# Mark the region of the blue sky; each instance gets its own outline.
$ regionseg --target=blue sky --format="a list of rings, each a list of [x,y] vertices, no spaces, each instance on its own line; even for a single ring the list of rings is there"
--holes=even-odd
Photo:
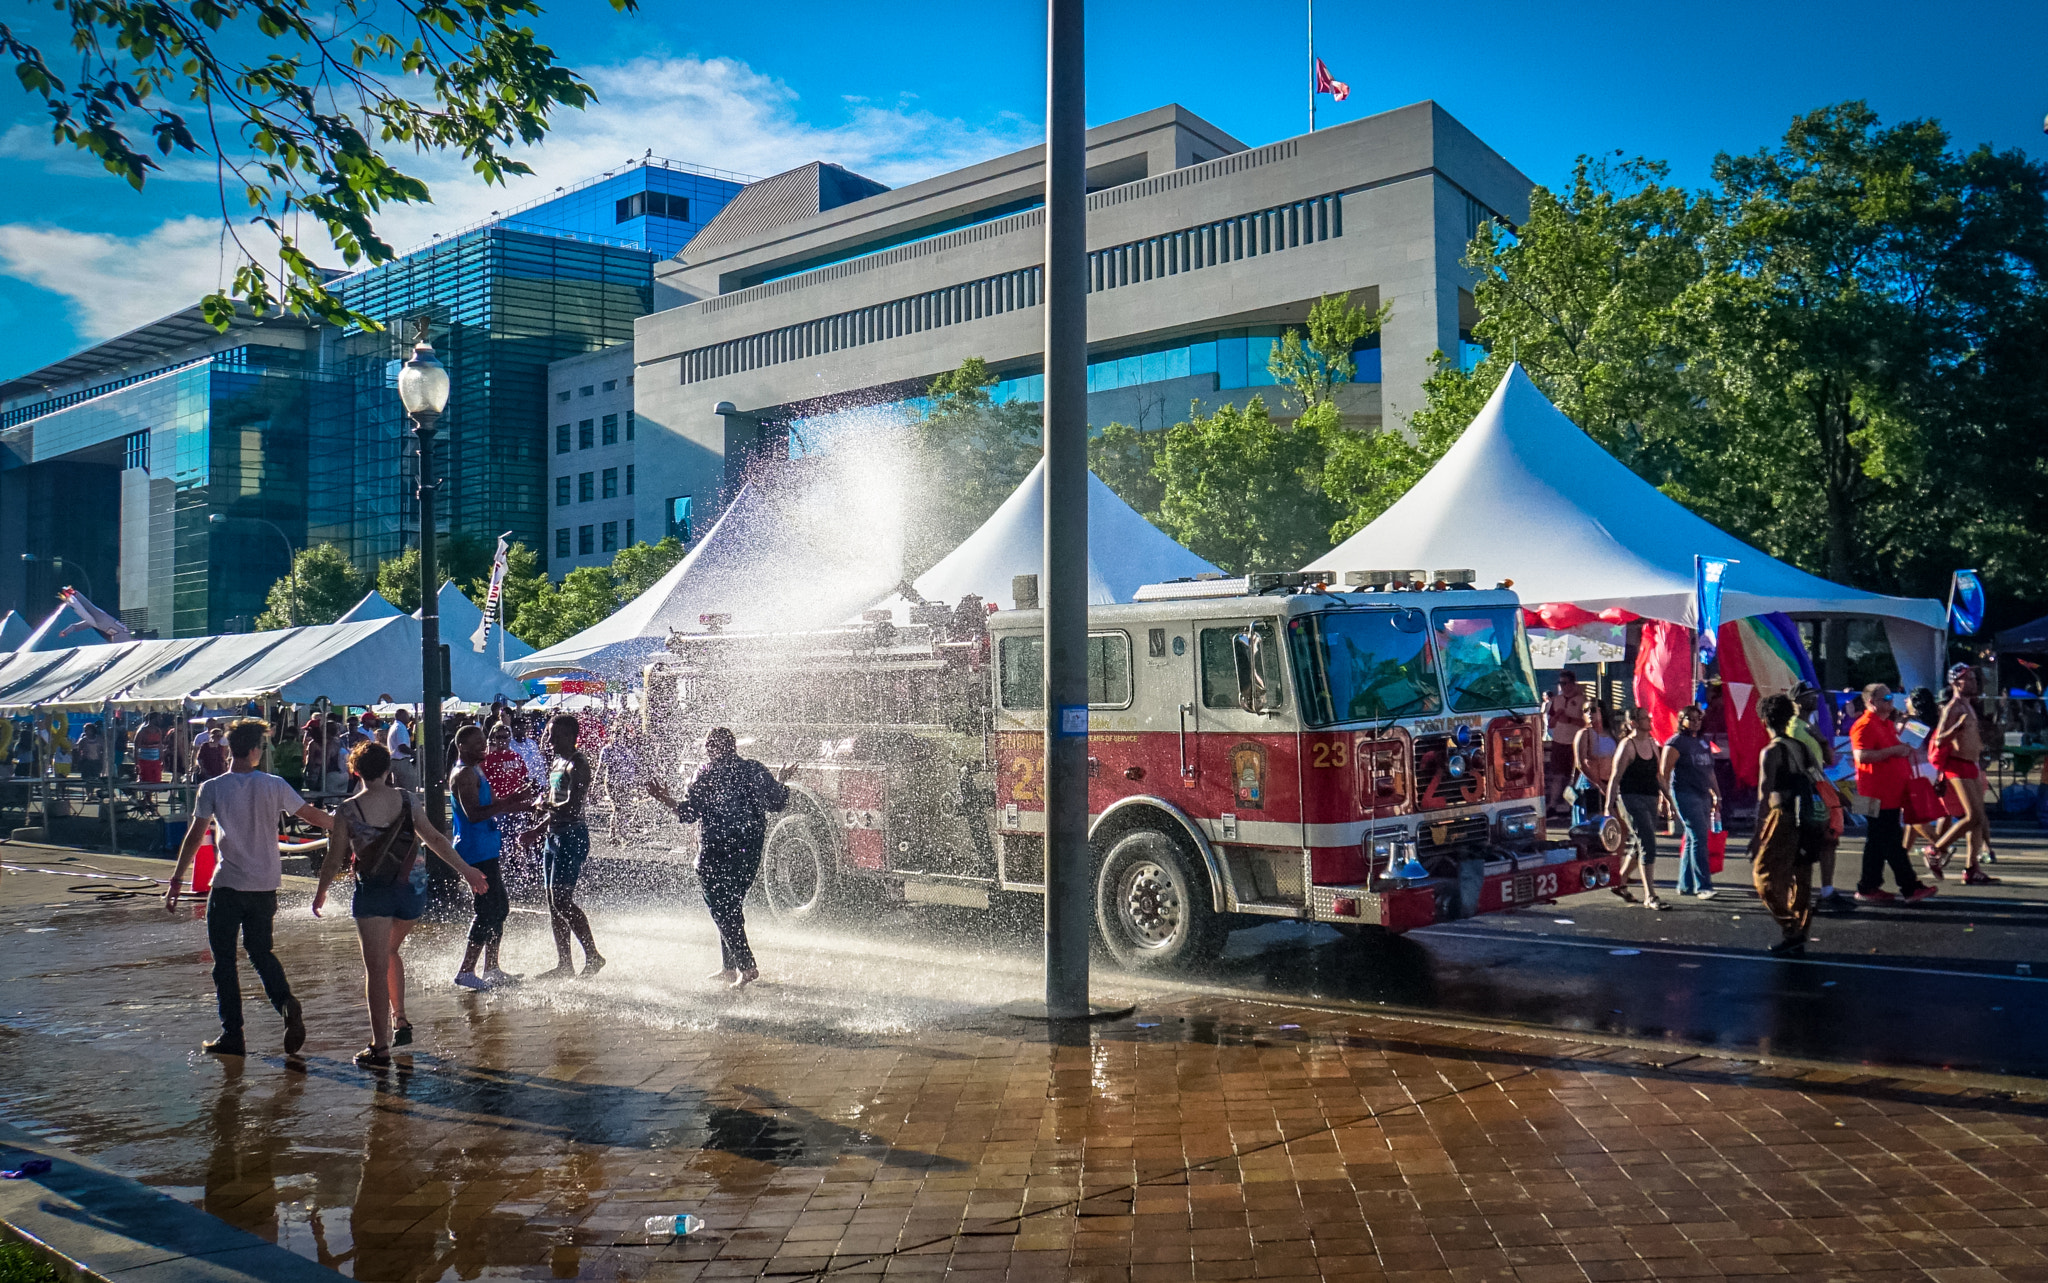
[[[1867,99],[1887,122],[1924,115],[1941,119],[1957,142],[2044,152],[2048,89],[2038,58],[2048,43],[2048,7],[2040,4],[1728,3],[1712,7],[1559,4],[1531,19],[1505,9],[1322,1],[1317,7],[1317,50],[1353,92],[1345,104],[1322,103],[1324,125],[1433,97],[1537,182],[1560,182],[1578,153],[1617,151],[1669,160],[1679,181],[1703,185],[1713,154],[1771,144],[1795,112],[1851,98]],[[1043,120],[1043,7],[988,0],[973,5],[895,2],[710,5],[645,0],[642,14],[620,18],[601,0],[558,0],[540,25],[543,37],[601,90],[600,107],[561,119],[556,136],[529,158],[540,173],[509,192],[480,189],[457,165],[429,158],[416,167],[434,188],[436,206],[394,212],[389,237],[403,247],[653,149],[655,154],[760,175],[822,157],[897,184],[1037,141]],[[0,376],[20,373],[195,299],[215,284],[221,260],[212,167],[186,163],[138,196],[79,157],[52,152],[33,105],[8,76],[0,80]],[[1091,124],[1176,101],[1254,146],[1307,127],[1302,3],[1096,0],[1089,17]],[[27,14],[45,48],[58,43],[46,9]]]

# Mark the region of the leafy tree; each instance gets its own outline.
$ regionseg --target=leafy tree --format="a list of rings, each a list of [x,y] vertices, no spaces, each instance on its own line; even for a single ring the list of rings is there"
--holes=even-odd
[[[1283,402],[1293,408],[1310,408],[1334,401],[1334,387],[1351,382],[1357,372],[1353,352],[1358,341],[1380,331],[1393,310],[1391,302],[1374,311],[1352,305],[1348,293],[1320,297],[1309,309],[1306,339],[1300,330],[1289,327],[1269,356],[1268,369],[1280,384],[1290,389]]]
[[[452,580],[459,585],[466,584],[465,594],[480,605],[482,598],[476,589],[476,581],[482,579],[486,589],[495,543],[489,545],[472,535],[458,534],[438,540],[436,550],[437,570],[443,582]],[[408,547],[397,556],[380,562],[376,574],[377,591],[403,611],[410,613],[420,608],[420,553],[418,547]]]
[[[1164,495],[1164,484],[1155,470],[1165,433],[1116,422],[1101,429],[1088,443],[1089,468],[1111,490],[1142,515],[1156,522]]]
[[[651,544],[643,542],[621,549],[615,554],[611,567],[611,572],[621,603],[630,602],[649,590],[660,578],[681,561],[686,551],[684,544],[673,536],[667,536],[657,543]]]
[[[1321,484],[1340,514],[1329,531],[1331,543],[1341,542],[1376,519],[1429,471],[1455,443],[1483,405],[1499,377],[1474,378],[1439,352],[1432,354],[1433,372],[1425,384],[1426,406],[1410,418],[1409,431],[1350,432],[1319,420],[1334,420],[1333,407],[1318,407],[1303,414],[1302,425],[1321,429],[1327,446]],[[1483,362],[1481,367],[1503,368],[1493,362]]]
[[[369,590],[369,577],[356,569],[339,547],[323,543],[298,551],[293,560],[295,575],[279,579],[267,592],[265,609],[253,624],[258,631],[289,627],[294,616],[294,594],[296,590],[296,619],[300,625],[330,623],[358,603]]]
[[[984,522],[1029,474],[1042,455],[1039,409],[1026,403],[995,404],[987,389],[998,381],[981,358],[972,356],[957,369],[932,380],[929,407],[911,426],[911,438],[924,488],[924,498],[906,530],[905,577],[914,578],[953,549]]]
[[[1321,475],[1325,458],[1323,432],[1316,426],[1289,425],[1273,421],[1261,396],[1254,396],[1244,409],[1226,403],[1209,416],[1197,415],[1164,431],[1154,471],[1163,485],[1158,522],[1186,547],[1231,572],[1299,568],[1329,549],[1328,530],[1340,514],[1322,489]]]
[[[612,573],[607,567],[589,566],[570,570],[558,587],[543,591],[521,606],[513,619],[511,633],[537,649],[545,649],[606,619],[622,605]]]
[[[582,108],[596,99],[590,87],[558,63],[523,20],[543,12],[535,0],[411,0],[392,6],[369,0],[192,0],[45,0],[69,28],[59,63],[79,70],[67,80],[29,39],[33,29],[0,25],[0,49],[26,91],[41,98],[51,123],[53,145],[82,150],[138,191],[159,164],[149,153],[210,155],[217,163],[224,231],[235,239],[239,261],[231,285],[204,299],[205,316],[225,332],[239,299],[258,314],[277,305],[339,325],[378,327],[374,319],[349,312],[325,285],[325,275],[286,226],[301,210],[321,227],[349,266],[387,262],[396,252],[376,234],[374,218],[387,202],[428,202],[428,187],[389,160],[391,150],[459,153],[487,183],[532,171],[506,151],[544,138],[557,107]],[[231,200],[242,202],[278,247],[246,244],[227,212]],[[621,13],[636,8],[636,0],[609,0]]]

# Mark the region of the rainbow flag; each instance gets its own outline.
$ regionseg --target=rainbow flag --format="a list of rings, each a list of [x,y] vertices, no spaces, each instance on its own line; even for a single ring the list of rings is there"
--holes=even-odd
[[[1738,782],[1751,786],[1756,785],[1760,755],[1771,737],[1758,712],[1762,700],[1774,694],[1790,694],[1800,681],[1817,682],[1814,666],[1794,622],[1780,612],[1723,623],[1718,633],[1718,664],[1722,679],[1730,757]],[[1822,735],[1832,735],[1824,700]]]

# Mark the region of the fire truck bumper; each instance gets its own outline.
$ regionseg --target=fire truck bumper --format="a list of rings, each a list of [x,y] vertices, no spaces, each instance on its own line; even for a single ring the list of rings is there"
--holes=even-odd
[[[1432,924],[1554,901],[1562,896],[1610,887],[1619,876],[1621,854],[1578,847],[1563,847],[1514,858],[1470,859],[1460,863],[1457,875],[1365,886],[1313,886],[1309,898],[1310,917],[1321,922],[1376,924],[1395,934]]]

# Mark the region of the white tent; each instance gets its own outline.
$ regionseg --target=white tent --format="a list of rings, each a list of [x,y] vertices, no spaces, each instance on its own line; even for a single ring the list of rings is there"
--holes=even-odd
[[[400,617],[217,637],[136,642],[88,648],[56,655],[21,651],[0,663],[0,713],[30,707],[91,710],[110,702],[123,708],[178,709],[189,703],[219,709],[269,697],[305,704],[324,696],[338,704],[365,705],[417,678],[421,659],[420,622]],[[472,702],[524,695],[523,686],[486,660],[464,649],[450,649],[451,696]]]
[[[1733,558],[1724,586],[1724,620],[1772,612],[1801,616],[1874,617],[1884,620],[1904,686],[1938,686],[1945,636],[1945,610],[1939,601],[1884,596],[1837,585],[1771,557],[1722,531],[1657,490],[1605,451],[1550,403],[1516,364],[1461,438],[1420,482],[1375,521],[1306,568],[1331,571],[1471,569],[1483,584],[1510,578],[1525,604],[1571,603],[1591,612],[1618,606],[1641,617],[1694,624],[1694,556]]]
[[[445,581],[437,596],[438,630],[442,643],[476,654],[470,640],[484,618],[482,612],[453,581]],[[507,661],[533,654],[533,648],[514,636],[503,634],[503,654]],[[495,664],[499,653],[501,626],[494,626],[483,656]],[[415,611],[412,618],[420,619],[420,612]]]
[[[351,609],[336,619],[334,623],[350,623],[398,617],[404,614],[378,591],[373,589]]]
[[[14,651],[27,639],[32,630],[23,617],[18,612],[9,609],[4,616],[0,616],[0,652]]]
[[[1004,609],[1015,609],[1012,580],[1015,576],[1043,573],[1045,465],[1043,459],[985,523],[952,552],[914,581],[916,593],[928,601],[952,603],[971,593]],[[1091,605],[1130,602],[1141,585],[1222,572],[1156,528],[1091,472],[1088,477],[1089,520],[1088,600]],[[896,610],[898,623],[908,623],[905,598],[894,596],[880,605]]]

